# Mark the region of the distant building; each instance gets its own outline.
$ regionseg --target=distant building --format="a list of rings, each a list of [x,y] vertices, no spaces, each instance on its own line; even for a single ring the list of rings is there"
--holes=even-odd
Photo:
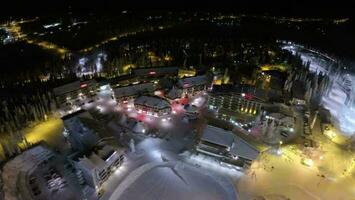
[[[193,69],[179,69],[179,70],[178,74],[179,78],[188,77],[196,76],[196,69],[192,68]]]
[[[178,83],[179,87],[183,89],[182,90],[183,95],[192,96],[193,96],[203,91],[206,91],[209,83],[207,78],[205,75],[201,75],[199,76],[191,77],[180,79]]]
[[[93,120],[92,116],[86,111],[82,110],[71,114],[64,117],[62,117],[62,119],[64,123],[64,133],[63,133],[65,137],[68,141],[73,149],[80,152],[85,151],[92,148],[99,140],[100,139],[97,133],[86,125],[86,121],[91,120]]]
[[[100,187],[110,176],[117,168],[121,166],[124,160],[124,155],[122,150],[115,149],[111,146],[107,145],[101,146],[95,146],[94,150],[85,155],[81,155],[71,158],[74,165],[80,172],[87,184],[93,187],[98,191]]]
[[[155,89],[155,87],[153,83],[143,83],[139,84],[122,87],[118,87],[113,89],[113,92],[117,102],[120,103],[125,103],[130,100],[136,98],[137,96],[144,95],[151,95],[154,93]]]
[[[144,78],[154,78],[164,76],[169,76],[169,77],[173,76],[177,76],[179,72],[179,68],[177,67],[154,67],[152,68],[138,68],[132,69],[132,74],[137,77]]]
[[[197,144],[196,149],[199,152],[226,160],[231,163],[237,163],[242,166],[249,165],[252,163],[250,162],[254,160],[259,156],[259,151],[254,147],[242,139],[235,135],[231,132],[220,128],[208,125],[204,130],[201,138],[199,143]]]
[[[134,105],[136,110],[139,112],[145,113],[149,115],[158,116],[166,115],[171,113],[171,108],[170,103],[166,100],[157,96],[140,96],[134,100]]]
[[[96,81],[94,80],[89,80],[87,81],[82,81],[84,82],[77,81],[60,86],[53,89],[53,90],[56,100],[58,107],[64,111],[75,110],[80,107],[80,106],[93,100],[95,100],[97,93],[98,85]]]

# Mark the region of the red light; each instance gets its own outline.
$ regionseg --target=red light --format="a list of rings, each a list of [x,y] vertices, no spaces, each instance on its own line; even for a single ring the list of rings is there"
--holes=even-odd
[[[80,88],[84,88],[87,87],[87,84],[82,84],[81,83]]]
[[[244,98],[248,100],[252,100],[253,99],[253,95],[248,93],[247,93]]]
[[[150,75],[155,75],[157,73],[154,71],[149,72]]]

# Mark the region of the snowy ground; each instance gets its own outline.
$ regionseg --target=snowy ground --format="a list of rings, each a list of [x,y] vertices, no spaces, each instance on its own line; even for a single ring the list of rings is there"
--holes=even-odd
[[[134,199],[138,200],[142,199],[146,200],[167,199],[173,200],[188,199],[194,199],[217,200],[222,199],[229,200],[227,199],[233,200],[237,199],[233,188],[233,184],[227,179],[212,174],[205,170],[200,170],[194,167],[188,165],[171,162],[163,163],[145,164],[130,174],[129,178],[124,180],[116,189],[110,199],[111,200],[121,199],[126,200]]]
[[[329,95],[322,98],[322,103],[325,108],[329,109],[332,115],[334,123],[341,133],[347,136],[352,136],[355,132],[355,104],[354,106],[355,93],[354,91],[350,92],[351,100],[354,101],[347,105],[345,105],[345,101],[347,94],[346,90],[344,90],[344,80],[346,79],[350,80],[351,85],[349,89],[354,90],[355,79],[355,75],[348,72],[343,71],[341,75],[337,76],[333,73],[329,73],[329,68],[335,61],[318,52],[307,49],[293,45],[285,45],[283,48],[290,51],[294,54],[298,53],[301,55],[301,59],[305,62],[310,61],[310,71],[320,73],[327,74],[330,78],[334,80],[334,84],[331,86],[331,90]]]
[[[281,148],[282,154],[279,156],[265,152],[253,164],[247,175],[242,177],[240,181],[236,183],[240,199],[250,199],[263,197],[267,199],[300,199],[305,200],[320,199],[324,200],[328,199],[347,200],[351,200],[355,199],[355,158],[353,153],[346,150],[341,146],[337,145],[321,134],[319,129],[313,131],[314,140],[319,141],[321,145],[319,149],[308,150],[316,156],[312,157],[312,163],[309,167],[301,162],[302,158],[308,158],[306,151],[302,151],[300,147],[296,145],[289,145]],[[319,121],[315,126],[319,126]],[[324,152],[319,154],[318,152]]]

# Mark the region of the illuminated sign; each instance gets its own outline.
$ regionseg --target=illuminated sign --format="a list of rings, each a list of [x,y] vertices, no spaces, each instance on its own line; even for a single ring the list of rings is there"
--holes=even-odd
[[[87,87],[87,84],[82,84],[81,83],[80,88],[84,88]]]
[[[149,75],[155,75],[157,73],[155,71],[151,71],[150,70]]]

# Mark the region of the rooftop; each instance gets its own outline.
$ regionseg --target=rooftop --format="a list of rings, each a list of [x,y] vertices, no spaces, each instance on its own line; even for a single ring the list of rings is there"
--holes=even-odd
[[[157,96],[141,96],[137,98],[136,98],[134,102],[134,104],[145,105],[143,106],[151,107],[155,107],[161,109],[167,108],[171,106],[170,105],[169,102],[164,99],[161,98]]]
[[[105,146],[100,146],[100,148],[96,151],[94,150],[90,152],[90,154],[82,156],[83,155],[78,155],[78,157],[76,158],[74,158],[74,160],[78,159],[79,164],[83,166],[87,169],[90,170],[97,169],[101,169],[105,167],[106,166],[106,162],[110,160],[111,156],[117,154],[117,150],[115,150],[112,146],[108,145],[103,145]]]
[[[155,88],[153,83],[142,83],[140,84],[132,85],[128,86],[115,88],[113,89],[114,93],[117,98],[131,96],[137,95],[140,93],[148,92],[152,92],[156,89]]]
[[[230,131],[226,131],[223,129],[208,125],[204,130],[202,135],[201,140],[220,145],[228,147],[232,147],[232,146],[234,142],[234,138]]]
[[[36,169],[43,160],[47,160],[50,157],[56,155],[52,151],[48,149],[41,145],[37,145],[25,151],[6,163],[5,164],[2,169],[2,179],[4,184],[3,186],[3,190],[5,194],[5,199],[12,200],[17,200],[18,191],[17,187],[19,187],[18,182],[18,177],[22,177],[20,178],[23,179],[23,173],[27,174],[31,171]]]
[[[191,87],[197,85],[202,85],[207,83],[207,79],[205,75],[201,75],[199,76],[184,78],[179,80],[179,84],[182,88],[186,88]]]
[[[259,154],[259,151],[253,146],[241,138],[235,135],[230,131],[224,130],[224,129],[208,125],[205,129],[202,136],[201,140],[225,146],[231,148],[230,153],[237,156],[251,160],[255,160]]]

